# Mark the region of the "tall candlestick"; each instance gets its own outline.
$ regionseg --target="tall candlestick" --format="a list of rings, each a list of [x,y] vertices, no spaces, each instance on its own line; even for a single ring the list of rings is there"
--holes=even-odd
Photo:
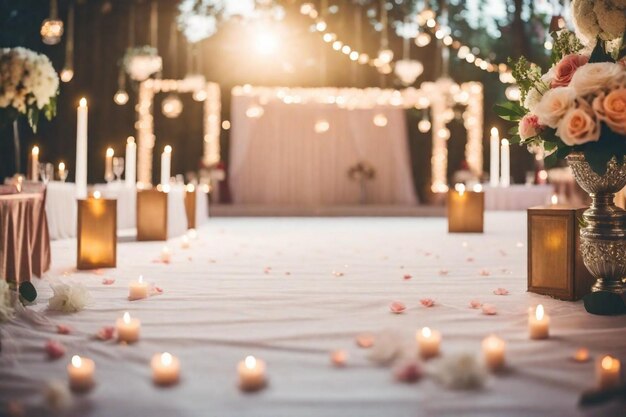
[[[130,343],[138,342],[139,337],[141,323],[137,318],[131,318],[129,313],[125,312],[122,318],[118,319],[116,322],[116,328],[118,336],[118,340],[121,342]]]
[[[528,321],[530,338],[533,339],[547,339],[549,336],[549,323],[550,319],[548,315],[544,313],[544,308],[540,303],[535,309],[531,308],[529,310],[529,317]]]
[[[180,363],[179,359],[167,352],[160,354],[155,354],[152,359],[151,366],[153,373],[153,380],[155,384],[162,385],[172,385],[178,382],[180,371]]]
[[[500,145],[498,128],[492,127],[491,131],[490,142],[490,186],[499,186],[499,145]]]
[[[75,355],[71,358],[71,362],[67,367],[67,371],[69,379],[70,388],[76,391],[85,391],[90,389],[94,384],[95,364],[93,360]]]
[[[126,168],[125,166],[126,184],[127,186],[131,187],[135,186],[136,182],[136,156],[137,148],[134,137],[131,136],[127,138],[126,152],[125,157]]]
[[[604,356],[598,361],[596,369],[596,375],[599,388],[603,390],[615,388],[620,386],[621,380],[620,369],[621,365],[619,360],[610,356]]]
[[[500,185],[507,188],[510,184],[510,147],[508,139],[502,139],[501,144],[501,174]]]
[[[85,199],[87,196],[87,160],[88,138],[87,132],[88,128],[88,110],[86,98],[81,98],[77,112],[77,133],[76,156],[76,177],[75,181],[76,185],[76,197],[79,199]]]
[[[438,356],[440,351],[441,337],[440,332],[431,329],[425,326],[421,331],[418,331],[416,335],[416,339],[421,357],[424,359],[427,359]]]
[[[105,172],[104,176],[106,183],[110,182],[114,179],[113,168],[113,161],[114,151],[113,149],[109,147],[106,151],[105,158]]]
[[[171,159],[172,147],[168,145],[164,147],[164,151],[161,156],[161,184],[165,186],[169,184],[170,180],[171,163]]]
[[[266,366],[264,361],[257,359],[253,356],[247,356],[244,360],[239,362],[238,367],[239,381],[239,385],[242,390],[249,391],[259,390],[265,386],[266,382],[265,370]]]
[[[494,335],[491,335],[482,340],[482,349],[484,357],[485,363],[490,370],[497,370],[503,367],[505,362],[505,342],[500,338]]]
[[[38,146],[33,146],[31,153],[31,168],[30,177],[31,181],[36,182],[38,182],[39,174],[39,151],[40,151]]]

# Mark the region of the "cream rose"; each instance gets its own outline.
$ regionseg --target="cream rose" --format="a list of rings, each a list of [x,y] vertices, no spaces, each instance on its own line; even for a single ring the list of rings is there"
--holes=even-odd
[[[541,93],[535,88],[533,88],[528,91],[525,100],[523,104],[525,108],[526,108],[532,112],[534,112],[535,109],[538,103],[541,101],[542,97]]]
[[[574,107],[575,99],[575,93],[573,89],[569,87],[557,87],[544,94],[540,102],[535,107],[534,113],[537,114],[539,124],[551,127],[556,128],[560,120],[570,108]]]
[[[556,133],[565,144],[570,146],[579,145],[589,142],[599,140],[600,132],[600,125],[596,118],[595,114],[587,103],[580,101],[580,106],[571,108],[564,116],[558,125]]]
[[[578,96],[584,96],[595,93],[608,87],[614,84],[621,84],[626,76],[626,72],[623,66],[613,63],[591,63],[580,67],[573,75],[570,85],[574,90]]]
[[[609,128],[614,132],[619,134],[626,135],[626,88],[621,88],[611,92],[607,95],[602,94],[595,98],[593,102],[593,108],[599,119],[606,123]]]

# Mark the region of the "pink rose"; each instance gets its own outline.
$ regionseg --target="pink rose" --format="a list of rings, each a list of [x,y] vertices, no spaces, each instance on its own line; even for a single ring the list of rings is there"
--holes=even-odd
[[[404,303],[397,301],[395,301],[390,304],[390,311],[395,314],[399,314],[403,313],[406,309],[406,307]]]
[[[585,101],[580,101],[580,107],[574,108],[570,108],[560,121],[558,125],[556,133],[566,145],[572,146],[577,145],[581,145],[591,141],[598,141],[600,134],[600,125],[596,115],[591,108]]]
[[[521,140],[526,140],[534,137],[538,135],[542,128],[539,122],[538,116],[530,113],[528,113],[521,119],[519,125],[518,129]]]
[[[65,354],[66,350],[64,346],[60,342],[53,340],[48,340],[45,345],[45,350],[49,359],[57,359],[61,357]]]
[[[595,98],[593,102],[593,108],[599,119],[605,122],[612,131],[619,134],[626,135],[626,88],[621,88],[611,92],[607,95],[602,94]]]
[[[589,57],[577,54],[570,54],[563,57],[561,61],[557,63],[554,69],[554,78],[551,83],[551,88],[568,86],[574,74],[578,68],[588,63]]]
[[[435,305],[435,301],[433,299],[429,298],[423,298],[425,299],[421,299],[420,302],[424,307],[432,307]]]

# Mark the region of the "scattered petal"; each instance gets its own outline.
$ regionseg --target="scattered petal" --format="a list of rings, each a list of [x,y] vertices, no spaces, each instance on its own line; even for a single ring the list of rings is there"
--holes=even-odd
[[[481,307],[482,305],[482,303],[478,300],[471,300],[469,304],[471,309],[477,309]]]
[[[94,273],[92,274],[98,275],[102,275],[104,274],[104,270],[102,269],[96,269],[90,272]]]
[[[508,295],[509,293],[509,291],[507,289],[503,288],[498,288],[492,292],[496,295]]]
[[[6,410],[9,417],[25,417],[26,415],[23,404],[20,401],[16,400],[9,400],[6,407]]]
[[[395,314],[399,314],[403,313],[406,309],[406,305],[403,303],[401,302],[395,301],[390,304],[390,311]]]
[[[489,271],[485,269],[481,269],[479,272],[479,275],[482,276],[490,276],[490,272]]]
[[[393,373],[396,380],[400,382],[409,383],[413,383],[418,381],[423,375],[423,369],[421,365],[418,361],[413,360],[409,360],[399,364],[399,365],[395,367]]]
[[[161,287],[154,285],[152,285],[151,288],[151,296],[158,295],[159,295],[163,293],[163,289]]]
[[[439,275],[442,276],[447,276],[449,274],[449,270],[445,269],[440,269],[439,271]]]
[[[114,284],[116,280],[113,278],[105,278],[102,280],[102,284],[105,285],[110,285]]]
[[[189,259],[187,260],[191,262],[193,259],[190,255],[187,259]]]
[[[60,334],[66,335],[71,333],[71,328],[68,326],[63,324],[59,324],[55,327],[57,327],[57,333]]]
[[[435,305],[435,301],[433,299],[429,298],[423,298],[425,299],[421,299],[420,302],[424,307],[432,307]]]
[[[589,353],[588,349],[584,348],[580,348],[576,350],[571,359],[575,362],[582,363],[588,362],[591,359]]]
[[[285,275],[290,276],[291,274],[291,272],[287,271],[286,270]]]
[[[64,346],[60,342],[53,340],[48,340],[45,345],[45,350],[49,359],[53,360],[61,357],[65,354],[66,350]]]
[[[468,257],[467,256],[466,261],[470,263],[475,261],[476,260],[472,257]]]
[[[335,277],[339,277],[344,276],[344,273],[342,272],[337,271],[333,271],[332,273]]]
[[[497,313],[496,307],[494,305],[488,304],[483,304],[482,307],[482,313],[485,315],[496,315]]]
[[[501,256],[505,257],[508,256],[508,253],[504,250],[501,249],[499,252]]]
[[[424,251],[424,256],[428,257],[432,255],[432,252],[426,251],[425,253]]]
[[[409,280],[413,277],[409,274],[405,274],[403,277],[404,280]]]
[[[403,269],[405,268],[404,265],[402,265],[398,268]]]
[[[330,356],[331,362],[335,367],[342,367],[346,366],[347,361],[348,357],[348,353],[344,350],[340,349],[338,350],[332,351]]]
[[[373,346],[374,344],[374,337],[372,334],[368,333],[363,333],[358,335],[357,334],[356,341],[357,345],[362,348],[369,348]]]
[[[104,326],[97,332],[95,336],[98,340],[105,341],[113,339],[113,338],[115,334],[115,328],[112,326]]]

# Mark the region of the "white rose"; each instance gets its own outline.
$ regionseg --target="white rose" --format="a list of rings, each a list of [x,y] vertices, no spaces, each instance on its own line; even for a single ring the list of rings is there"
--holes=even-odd
[[[626,75],[626,70],[620,64],[610,63],[591,63],[583,66],[578,69],[573,76],[570,85],[574,90],[578,96],[584,96],[595,93],[609,87],[614,84],[618,84],[622,83]]]
[[[575,99],[575,93],[573,89],[569,87],[558,87],[548,91],[542,98],[540,102],[536,106],[534,112],[539,117],[539,123],[553,128],[556,128],[560,120],[570,108],[574,107]]]
[[[535,109],[537,105],[541,100],[542,99],[542,95],[537,89],[533,88],[527,93],[523,104],[525,108],[527,108],[531,112],[535,113]]]
[[[570,109],[561,120],[557,128],[556,135],[567,145],[571,146],[584,144],[591,141],[598,141],[600,136],[600,125],[595,114],[589,105],[585,102],[580,101],[580,107]]]

